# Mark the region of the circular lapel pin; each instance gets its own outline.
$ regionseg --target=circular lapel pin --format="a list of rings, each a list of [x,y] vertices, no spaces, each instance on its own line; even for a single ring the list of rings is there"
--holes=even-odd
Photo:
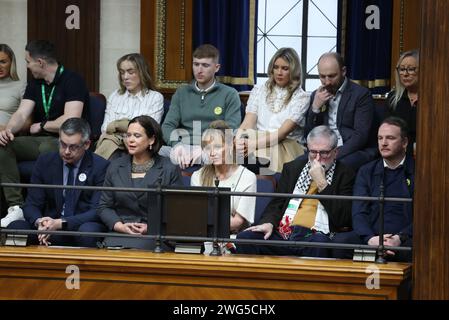
[[[80,173],[82,174],[79,174],[78,178],[80,182],[82,182],[86,181],[87,177],[85,173]]]
[[[221,115],[223,110],[222,109],[220,106],[216,106],[218,107],[215,107],[214,111],[215,115]]]

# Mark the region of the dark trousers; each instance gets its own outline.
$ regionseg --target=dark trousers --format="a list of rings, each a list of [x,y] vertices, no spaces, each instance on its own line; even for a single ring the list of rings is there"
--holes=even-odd
[[[53,245],[69,246],[86,247],[97,247],[96,243],[102,238],[79,236],[72,236],[54,235],[50,235],[49,242]],[[71,231],[90,232],[106,232],[107,228],[102,223],[94,222],[88,222],[83,224],[76,230]],[[19,221],[15,221],[9,224],[7,228],[8,229],[33,230],[37,229],[27,221]],[[28,244],[30,245],[34,244],[35,245],[39,244],[37,235],[33,234],[34,235],[28,235]]]
[[[353,231],[348,231],[350,232],[346,232],[336,233],[334,236],[332,240],[333,243],[348,244],[362,244],[362,243],[359,236]],[[332,258],[347,259],[353,259],[354,249],[333,249],[332,252]]]
[[[337,233],[333,239],[333,242],[337,243],[354,244],[361,244],[365,245],[368,243],[363,243],[359,236],[353,231],[349,232]],[[400,262],[412,262],[412,255],[411,251],[396,251],[394,256],[388,254],[385,258],[389,261]],[[353,259],[353,249],[334,249],[332,255],[332,256],[336,258]],[[403,243],[401,243],[401,247],[412,247],[412,241],[413,240],[409,239]],[[376,247],[373,247],[373,251],[377,249]]]
[[[238,254],[247,254],[270,255],[293,256],[325,257],[330,257],[331,251],[327,248],[306,247],[292,246],[257,245],[255,244],[241,244],[236,244]],[[298,226],[294,226],[289,239],[291,241],[324,242],[331,242],[329,236],[318,232],[313,234],[310,229]],[[245,231],[237,234],[237,239],[242,239],[263,240],[264,234],[259,232]],[[270,240],[281,240],[286,241],[275,229],[269,239]]]

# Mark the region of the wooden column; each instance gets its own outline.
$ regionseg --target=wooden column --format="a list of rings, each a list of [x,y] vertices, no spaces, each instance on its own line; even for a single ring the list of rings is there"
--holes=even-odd
[[[395,81],[395,70],[397,61],[401,53],[410,50],[419,48],[420,44],[421,30],[420,22],[421,14],[422,0],[393,0],[392,42],[391,61],[391,85],[393,88]]]
[[[193,43],[192,39],[193,13],[193,0],[141,0],[141,51],[145,58],[149,61],[152,68],[152,76],[155,82],[157,88],[168,100],[171,96],[180,85],[190,82],[192,78],[192,47]]]
[[[422,2],[422,7],[420,67],[420,77],[417,140],[417,165],[414,214],[414,258],[413,273],[414,279],[413,298],[418,299],[449,299],[449,150],[448,146],[449,134],[449,108],[447,104],[447,98],[449,94],[447,79],[449,60],[449,23],[446,16],[449,11],[449,0],[427,0]]]
[[[99,91],[99,54],[100,32],[100,0],[28,0],[28,40],[44,39],[50,41],[56,46],[58,57],[64,66],[80,74],[84,77],[89,91]],[[67,8],[72,5],[76,5],[79,10],[79,16],[80,20],[79,29],[68,29],[66,26],[66,20],[72,13],[66,13]]]

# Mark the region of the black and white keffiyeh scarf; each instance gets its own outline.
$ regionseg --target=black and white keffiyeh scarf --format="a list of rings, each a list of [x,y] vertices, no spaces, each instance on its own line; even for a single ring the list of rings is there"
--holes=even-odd
[[[303,195],[307,194],[311,184],[312,179],[309,173],[311,167],[311,163],[310,161],[306,163],[299,176],[294,189],[293,194]],[[277,229],[284,239],[288,239],[291,233],[291,229],[290,226],[294,219],[294,215],[288,214],[286,209]],[[323,206],[319,202],[318,208],[316,225],[317,229],[321,229],[320,231],[328,232],[328,225],[327,214]],[[325,177],[329,186],[332,182],[333,176],[335,171],[336,163],[335,160],[331,167],[325,172]],[[298,209],[303,199],[304,198],[299,198],[297,205]]]

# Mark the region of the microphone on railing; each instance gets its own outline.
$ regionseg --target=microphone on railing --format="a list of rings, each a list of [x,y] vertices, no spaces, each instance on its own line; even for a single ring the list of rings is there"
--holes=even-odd
[[[215,178],[214,183],[216,188],[220,187],[219,186],[220,181],[216,175]]]

